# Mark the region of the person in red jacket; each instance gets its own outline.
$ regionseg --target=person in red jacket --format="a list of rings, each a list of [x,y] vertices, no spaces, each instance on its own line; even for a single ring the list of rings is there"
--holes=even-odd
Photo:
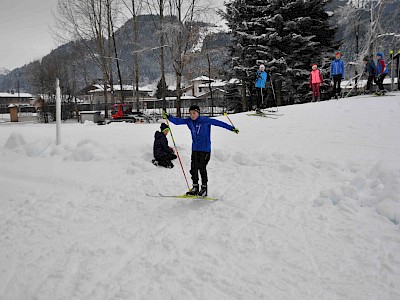
[[[313,64],[312,66],[312,70],[310,74],[310,78],[309,87],[312,88],[312,102],[316,101],[320,101],[320,87],[323,83],[323,79],[321,74],[319,70],[318,69],[316,64]]]

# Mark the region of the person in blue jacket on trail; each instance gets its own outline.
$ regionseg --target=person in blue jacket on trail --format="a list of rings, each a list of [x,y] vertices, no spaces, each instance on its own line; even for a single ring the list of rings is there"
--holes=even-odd
[[[239,130],[233,126],[218,120],[203,116],[200,116],[200,108],[196,105],[192,105],[189,109],[190,118],[176,118],[163,111],[163,117],[168,119],[172,123],[176,125],[187,125],[191,132],[192,138],[191,168],[190,173],[192,177],[193,184],[193,188],[185,194],[195,196],[197,195],[203,197],[207,196],[207,182],[208,180],[206,167],[210,159],[211,147],[211,141],[210,137],[211,131],[211,125],[218,126],[234,132],[238,135]],[[202,182],[201,189],[199,189],[199,171],[200,173]]]
[[[262,105],[264,106],[264,97],[266,89],[266,84],[268,77],[267,71],[266,73],[265,70],[265,65],[261,64],[258,71],[257,72],[257,77],[255,82],[255,86],[257,93],[256,111],[259,112]]]
[[[341,86],[340,88],[341,80],[344,79],[344,63],[342,59],[341,61],[341,54],[340,52],[336,52],[335,56],[335,60],[332,61],[330,71],[330,77],[332,81],[333,79],[333,92],[334,94],[337,99],[341,92]]]
[[[376,81],[377,86],[378,85],[380,93],[385,91],[383,84],[383,81],[385,77],[388,73],[388,69],[383,58],[383,54],[380,52],[378,52],[376,58],[377,58],[376,71],[377,78]]]

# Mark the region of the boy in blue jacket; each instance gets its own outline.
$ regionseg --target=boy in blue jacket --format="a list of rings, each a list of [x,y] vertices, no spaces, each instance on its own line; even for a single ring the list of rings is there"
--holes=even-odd
[[[239,130],[233,126],[218,120],[203,116],[200,116],[200,108],[196,105],[192,105],[189,109],[190,118],[176,118],[163,111],[163,117],[168,119],[172,123],[176,125],[187,125],[191,132],[192,138],[191,168],[190,173],[192,177],[193,187],[190,191],[185,194],[195,196],[197,195],[203,197],[207,196],[207,182],[208,180],[206,167],[210,159],[211,147],[211,142],[210,138],[211,130],[211,125],[218,126],[234,132],[238,135]],[[199,171],[202,182],[201,189],[199,189]]]
[[[332,61],[330,71],[330,77],[332,81],[333,79],[333,92],[335,95],[337,99],[341,92],[341,80],[344,79],[344,63],[342,59],[341,61],[341,54],[340,52],[336,52],[335,56],[335,60]]]
[[[382,52],[378,52],[376,58],[377,58],[376,71],[377,78],[376,81],[377,86],[378,84],[379,91],[380,93],[384,93],[385,91],[383,83],[385,77],[388,73],[388,69],[386,65],[385,61],[383,58],[383,54]]]

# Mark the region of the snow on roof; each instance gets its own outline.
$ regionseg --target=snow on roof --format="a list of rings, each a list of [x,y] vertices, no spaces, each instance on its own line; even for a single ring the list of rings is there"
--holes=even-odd
[[[228,82],[220,80],[216,80],[218,81],[211,82],[211,87],[224,87],[227,83],[228,85]],[[208,88],[210,84],[208,83],[204,83],[199,85],[199,88]]]
[[[181,96],[181,100],[194,100],[198,98],[194,96]],[[178,98],[176,97],[166,97],[166,100],[175,100]]]
[[[16,92],[12,93],[4,92],[0,92],[0,98],[33,98],[33,95],[29,93],[20,93]]]
[[[201,94],[197,95],[196,99],[197,98],[200,98],[208,94],[210,94],[210,91],[209,90]],[[215,88],[217,89],[213,89],[214,93],[216,91],[218,91],[222,93],[227,93],[227,91],[223,89]]]
[[[235,78],[233,78],[229,80],[228,83],[231,84],[240,84],[241,83],[239,79]]]
[[[200,76],[198,77],[197,77],[191,80],[194,81],[215,81],[206,76]]]
[[[104,92],[104,85],[98,84],[93,84],[94,89],[88,91],[88,93]],[[148,86],[140,87],[139,86],[139,91],[144,92],[152,92],[153,90],[150,85],[146,85]],[[134,86],[132,85],[123,84],[122,89],[123,87],[123,91],[132,91],[134,90]],[[121,86],[119,85],[113,85],[113,90],[115,91],[119,91],[121,90]],[[107,86],[107,91],[111,91],[111,86]]]

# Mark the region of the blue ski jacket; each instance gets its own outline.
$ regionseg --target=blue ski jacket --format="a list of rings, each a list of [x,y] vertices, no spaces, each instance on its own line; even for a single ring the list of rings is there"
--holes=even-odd
[[[170,115],[167,119],[176,125],[187,125],[191,132],[192,140],[192,151],[196,151],[211,152],[211,137],[210,139],[211,131],[211,125],[221,127],[226,129],[232,131],[234,127],[221,121],[207,117],[199,116],[196,120],[192,120],[190,117],[186,118],[176,118]]]
[[[340,59],[336,59],[332,61],[331,65],[330,74],[330,76],[331,80],[333,76],[341,74],[342,75],[342,79],[344,79],[344,62]]]
[[[268,74],[264,71],[265,72],[261,72],[260,70],[258,71],[257,72],[257,78],[255,83],[255,87],[258,88],[266,88],[266,82],[268,78]]]
[[[386,65],[384,60],[383,59],[379,59],[377,62],[376,71],[377,75],[386,74],[388,74],[388,69]]]

